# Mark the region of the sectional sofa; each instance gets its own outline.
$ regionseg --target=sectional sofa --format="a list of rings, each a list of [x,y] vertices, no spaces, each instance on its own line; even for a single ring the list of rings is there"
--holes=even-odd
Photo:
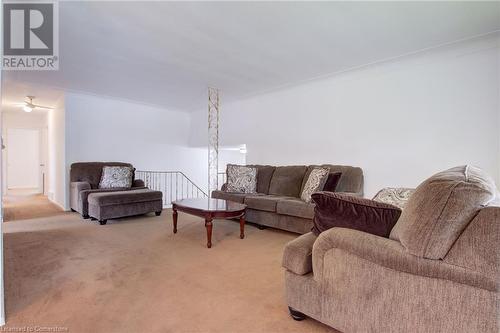
[[[226,192],[224,184],[221,190],[213,191],[211,195],[214,198],[228,200],[247,204],[246,221],[255,223],[261,226],[267,226],[302,234],[306,233],[311,230],[314,211],[314,204],[305,202],[300,199],[300,195],[311,171],[316,167],[328,167],[331,173],[341,172],[341,176],[335,192],[344,192],[356,196],[363,196],[363,171],[359,167],[325,164],[323,165],[276,166],[262,165],[248,165],[257,168],[257,193],[247,194]]]

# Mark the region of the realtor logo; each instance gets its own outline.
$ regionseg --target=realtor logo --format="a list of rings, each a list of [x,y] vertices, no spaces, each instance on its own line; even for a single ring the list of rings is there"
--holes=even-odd
[[[58,12],[57,3],[53,2],[38,2],[34,3],[22,2],[3,3],[3,55],[2,68],[6,70],[57,70],[59,61],[58,52]]]

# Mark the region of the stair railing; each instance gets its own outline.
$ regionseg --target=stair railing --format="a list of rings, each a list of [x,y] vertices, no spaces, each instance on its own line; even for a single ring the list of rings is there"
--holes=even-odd
[[[171,202],[173,201],[190,198],[208,198],[208,195],[197,185],[181,171],[151,171],[135,170],[135,179],[142,179],[147,187],[151,189],[163,192],[163,205],[165,209],[171,207]]]

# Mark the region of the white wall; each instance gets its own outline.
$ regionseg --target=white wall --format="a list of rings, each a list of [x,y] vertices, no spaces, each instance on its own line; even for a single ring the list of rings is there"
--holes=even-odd
[[[499,42],[498,37],[453,45],[386,63],[374,65],[238,101],[230,104],[222,104],[220,118],[221,145],[248,144],[247,162],[279,165],[325,163],[353,165],[362,167],[365,174],[365,196],[370,197],[380,188],[388,186],[416,186],[424,179],[437,171],[457,165],[471,163],[482,167],[499,181],[499,150]],[[193,113],[191,145],[200,146],[206,142],[206,111]]]
[[[48,156],[47,131],[48,121],[47,112],[38,112],[38,111],[27,113],[18,108],[13,109],[5,108],[2,113],[2,127],[4,143],[7,149],[2,150],[3,162],[2,170],[3,172],[3,179],[7,180],[7,158],[6,157],[9,146],[7,132],[7,128],[22,129],[36,129],[40,131],[40,164],[47,164]],[[48,177],[47,175],[48,169],[46,167],[40,170],[46,174],[46,182]],[[3,182],[3,188],[4,194],[7,189],[7,181]]]
[[[193,148],[188,146],[190,123],[189,113],[168,110],[119,100],[79,94],[66,94],[65,100],[66,118],[66,164],[69,173],[69,167],[73,162],[86,161],[120,161],[132,163],[137,170],[170,171],[182,171],[199,186],[206,189],[207,185],[207,179],[206,166],[208,157],[206,148]]]
[[[230,148],[224,147],[219,148],[218,163],[218,172],[226,172],[227,164],[231,164],[246,165],[246,153],[240,152],[239,148],[231,147]],[[219,188],[220,186],[222,184],[219,184]]]
[[[65,101],[63,97],[58,100],[54,109],[48,112],[48,168],[49,172],[48,183],[48,195],[49,199],[64,209],[69,209],[67,195],[68,176],[67,176],[65,160],[66,159],[65,150],[66,145],[65,138],[67,131],[65,127]]]

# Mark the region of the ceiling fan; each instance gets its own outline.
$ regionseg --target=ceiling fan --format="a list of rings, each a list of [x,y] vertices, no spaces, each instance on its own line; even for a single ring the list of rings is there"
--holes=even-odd
[[[32,112],[35,108],[39,109],[43,109],[52,110],[53,108],[51,107],[39,105],[33,103],[33,98],[34,100],[35,96],[26,96],[26,101],[23,103],[17,103],[18,106],[22,107],[25,112]]]

